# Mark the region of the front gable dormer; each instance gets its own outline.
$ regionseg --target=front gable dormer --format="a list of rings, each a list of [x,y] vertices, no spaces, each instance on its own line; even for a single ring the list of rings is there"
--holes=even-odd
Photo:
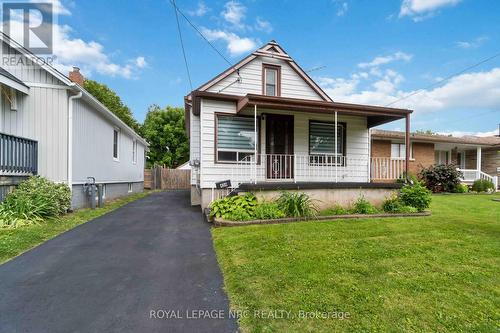
[[[249,94],[253,94],[320,101],[332,101],[329,97],[275,41],[271,41],[213,79],[201,86],[196,90],[215,93],[228,94],[242,96]]]

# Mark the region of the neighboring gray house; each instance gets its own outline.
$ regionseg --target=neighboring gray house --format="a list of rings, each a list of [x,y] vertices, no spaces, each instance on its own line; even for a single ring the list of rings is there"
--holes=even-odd
[[[109,199],[143,190],[143,176],[145,153],[148,143],[104,106],[82,87],[83,78],[76,67],[68,78],[15,42],[4,34],[0,34],[1,50],[0,87],[1,93],[0,106],[0,187],[5,195],[7,186],[17,182],[31,174],[38,174],[54,181],[71,184],[73,208],[86,206],[88,201],[83,189],[90,177],[95,178],[95,183],[104,185],[104,198]]]

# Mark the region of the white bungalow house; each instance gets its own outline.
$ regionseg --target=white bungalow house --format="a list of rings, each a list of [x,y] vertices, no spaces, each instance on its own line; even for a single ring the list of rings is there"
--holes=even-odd
[[[185,97],[187,131],[190,137],[190,163],[192,167],[192,204],[201,204],[202,208],[207,207],[210,202],[229,191],[226,187],[240,192],[251,191],[267,196],[276,194],[277,190],[297,190],[306,191],[325,205],[332,201],[347,203],[363,195],[377,204],[398,186],[392,181],[371,183],[370,146],[369,128],[399,119],[405,119],[408,132],[411,110],[334,102],[275,41],[271,41],[198,88]],[[409,150],[405,148],[406,160],[409,156]],[[402,171],[408,166],[401,163]]]
[[[1,53],[0,82],[0,200],[16,184],[30,175],[37,174],[56,182],[67,183],[72,190],[72,208],[86,206],[89,202],[85,184],[93,181],[97,184],[102,184],[103,195],[106,200],[143,190],[144,158],[148,143],[82,87],[83,77],[76,68],[68,78],[4,34],[0,33]]]

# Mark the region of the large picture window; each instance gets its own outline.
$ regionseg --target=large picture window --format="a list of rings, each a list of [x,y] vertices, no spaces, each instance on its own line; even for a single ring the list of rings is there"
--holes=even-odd
[[[218,115],[217,118],[217,132],[216,137],[217,141],[216,152],[218,162],[223,162],[252,161],[255,153],[255,143],[254,120],[255,119],[248,117],[222,116]]]
[[[346,128],[345,123],[337,123],[337,155],[335,155],[335,128],[333,122],[326,122],[310,121],[309,126],[309,145],[310,163],[319,164],[344,165],[345,148]]]

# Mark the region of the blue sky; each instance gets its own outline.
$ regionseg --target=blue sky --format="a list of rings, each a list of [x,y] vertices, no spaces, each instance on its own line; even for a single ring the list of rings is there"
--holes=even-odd
[[[232,62],[236,62],[254,49],[274,38],[304,69],[323,68],[310,72],[335,101],[385,105],[414,91],[428,86],[447,76],[500,52],[500,2],[487,0],[402,0],[356,1],[352,0],[294,1],[287,0],[185,1],[177,0],[177,5]],[[182,106],[184,96],[190,89],[182,57],[173,8],[168,0],[118,1],[77,1],[55,0],[59,12],[55,46],[62,70],[78,64],[88,77],[104,83],[115,89],[141,122],[150,104]],[[430,129],[441,132],[488,134],[497,130],[500,119],[500,56],[493,60],[393,106],[415,109],[412,129]],[[197,87],[226,68],[228,64],[210,48],[181,17],[181,23],[193,85]],[[392,129],[402,128],[402,124],[396,123],[385,126]]]

